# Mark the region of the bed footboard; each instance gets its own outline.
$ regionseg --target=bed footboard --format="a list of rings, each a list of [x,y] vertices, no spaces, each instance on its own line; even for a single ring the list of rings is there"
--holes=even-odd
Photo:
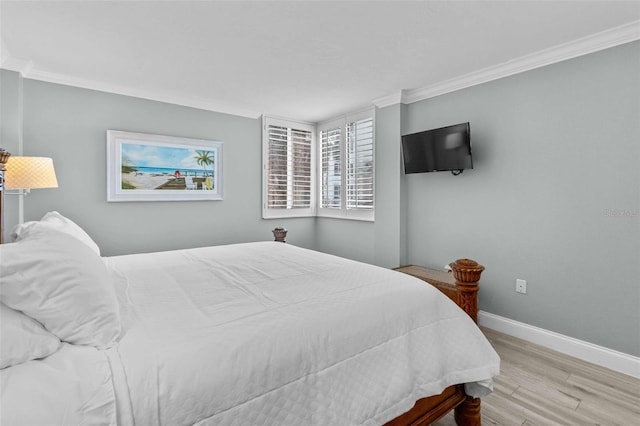
[[[413,265],[401,266],[395,270],[414,276],[434,286],[456,303],[477,323],[479,282],[482,271],[486,268],[471,259],[459,259],[449,265],[453,273],[444,272]],[[454,410],[454,417],[457,425],[466,426],[481,426],[481,402],[479,398],[475,398],[465,395],[463,383],[446,388],[441,394],[418,400],[412,409],[386,424],[385,426],[395,426],[408,425],[417,426],[421,425],[426,426],[445,416],[449,411]]]
[[[408,265],[395,268],[395,270],[414,276],[434,286],[457,304],[461,308],[477,323],[479,282],[482,272],[485,268],[473,260],[467,259],[458,259],[457,261],[450,263],[452,273],[445,272],[414,265]]]
[[[439,395],[432,396],[418,400],[411,410],[385,424],[385,426],[427,426],[447,415],[453,408],[454,416],[457,425],[464,426],[481,426],[481,410],[480,399],[470,397],[465,394],[463,385],[454,385],[447,388]]]
[[[454,409],[454,417],[457,425],[472,426],[481,426],[481,399],[466,396],[465,400]]]

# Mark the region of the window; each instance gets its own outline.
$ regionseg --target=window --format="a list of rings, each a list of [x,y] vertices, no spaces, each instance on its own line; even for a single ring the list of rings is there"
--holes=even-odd
[[[314,152],[313,148],[314,132],[313,126],[302,123],[296,123],[265,117],[263,123],[263,144],[264,148],[263,157],[263,218],[301,216],[309,216],[314,214]]]
[[[368,110],[317,125],[317,139],[316,127],[308,123],[300,123],[267,117],[263,118],[263,218],[313,216],[317,216],[367,220],[374,220],[374,110]]]
[[[331,127],[320,132],[321,168],[321,208],[335,208],[340,209],[342,206],[342,147],[342,129],[339,127]]]
[[[320,145],[319,149],[321,165],[320,172],[320,200],[318,212],[318,216],[338,217],[367,220],[374,220],[374,126],[373,109],[357,114],[351,115],[339,120],[322,123],[318,126]]]
[[[347,180],[347,209],[353,209],[372,210],[374,197],[374,167],[373,118],[366,118],[351,123],[347,123],[347,155],[349,166],[346,176]]]

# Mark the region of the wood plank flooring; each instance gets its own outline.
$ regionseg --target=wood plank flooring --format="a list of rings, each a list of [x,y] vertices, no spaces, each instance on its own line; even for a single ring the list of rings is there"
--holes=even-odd
[[[521,426],[566,425],[614,425],[629,426],[640,425],[640,380],[545,348],[489,329],[482,330],[501,357],[501,373],[494,381],[494,393],[482,399],[482,425]],[[452,412],[444,418],[433,424],[439,426],[455,426]]]

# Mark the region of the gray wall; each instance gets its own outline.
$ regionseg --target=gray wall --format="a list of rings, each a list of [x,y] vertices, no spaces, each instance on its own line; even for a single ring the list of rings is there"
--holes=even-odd
[[[461,257],[475,258],[486,266],[480,294],[480,308],[489,312],[637,356],[640,351],[640,44],[636,42],[406,106],[403,117],[403,133],[409,133],[470,120],[475,168],[455,177],[446,172],[407,175],[408,209],[408,262],[437,267]],[[516,278],[527,279],[528,293],[522,296],[514,291]],[[611,210],[624,215],[612,217]]]
[[[23,113],[2,121],[2,146],[16,147],[12,129],[24,127],[24,154],[53,156],[61,188],[35,191],[25,200],[25,220],[37,219],[46,211],[56,209],[75,220],[93,236],[106,255],[268,239],[273,226],[282,224],[290,230],[288,242],[387,267],[411,263],[439,268],[460,257],[471,257],[486,265],[480,297],[480,309],[640,357],[640,174],[638,164],[640,157],[640,45],[636,42],[413,104],[385,107],[376,112],[376,222],[322,219],[261,220],[261,121],[24,79],[23,101],[16,99],[18,74],[2,72],[2,106]],[[221,202],[106,203],[105,132],[108,128],[224,141],[225,200]],[[404,176],[401,170],[399,135],[465,121],[471,121],[475,168],[455,177],[446,172]],[[528,294],[522,296],[514,291],[516,277],[528,280]]]
[[[403,198],[400,149],[401,121],[401,105],[395,105],[376,110],[375,125],[375,161],[375,222],[321,218],[317,218],[317,230],[316,249],[322,251],[385,267],[395,267],[405,263],[406,255],[406,237],[402,218],[406,205]]]
[[[0,69],[0,146],[12,154],[16,154],[20,151],[22,136],[22,77],[17,73]],[[6,194],[3,206],[5,227],[10,229],[11,225],[18,222],[19,214],[19,207],[20,199],[16,196]],[[4,235],[9,235],[7,230]]]
[[[241,117],[72,87],[23,79],[23,115],[24,155],[53,156],[59,183],[58,189],[34,190],[25,200],[25,220],[37,220],[48,210],[57,210],[78,223],[95,239],[105,255],[110,255],[272,239],[271,229],[277,225],[285,225],[290,231],[288,242],[313,249],[314,219],[261,220],[261,120]],[[224,141],[224,201],[106,203],[106,133],[109,129]]]

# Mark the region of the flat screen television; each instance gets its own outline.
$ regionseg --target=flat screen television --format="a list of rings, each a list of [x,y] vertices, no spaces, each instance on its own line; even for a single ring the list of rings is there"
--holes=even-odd
[[[470,125],[468,122],[411,134],[402,135],[402,149],[405,174],[441,171],[451,171],[455,176],[465,169],[473,169],[470,136]]]

